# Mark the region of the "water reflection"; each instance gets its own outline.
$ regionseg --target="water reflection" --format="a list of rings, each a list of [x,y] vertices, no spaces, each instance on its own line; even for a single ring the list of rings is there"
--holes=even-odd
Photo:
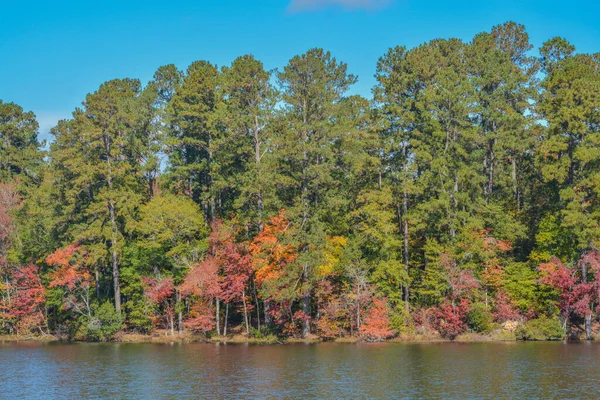
[[[509,343],[449,344],[337,344],[262,346],[193,344],[73,344],[0,343],[0,393],[3,398],[219,398],[225,397],[246,398],[467,398],[549,398],[600,397],[600,390],[595,373],[600,365],[600,345],[588,343],[571,344],[557,343]]]

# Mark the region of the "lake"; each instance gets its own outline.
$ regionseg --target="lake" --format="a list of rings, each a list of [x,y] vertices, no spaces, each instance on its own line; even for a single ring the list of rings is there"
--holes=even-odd
[[[7,398],[263,398],[555,398],[600,398],[600,343],[473,343],[405,344],[400,343],[350,344],[227,345],[209,344],[79,344],[7,342],[0,344],[0,397]]]

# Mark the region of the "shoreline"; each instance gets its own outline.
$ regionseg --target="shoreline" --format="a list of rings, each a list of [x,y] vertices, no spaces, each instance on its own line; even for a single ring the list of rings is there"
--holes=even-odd
[[[271,345],[279,345],[292,344],[345,343],[349,344],[366,343],[374,344],[381,343],[406,343],[425,344],[448,343],[490,343],[513,342],[524,342],[513,337],[492,335],[463,334],[454,340],[445,339],[437,336],[413,335],[403,335],[387,340],[372,342],[356,337],[342,337],[331,340],[315,337],[305,339],[297,338],[278,338],[274,337],[264,338],[248,338],[242,335],[236,335],[225,337],[216,337],[208,338],[201,334],[194,334],[184,333],[180,335],[170,336],[151,334],[146,335],[138,334],[122,334],[105,343],[153,343],[160,344],[179,343],[232,344]],[[11,342],[63,343],[99,343],[85,340],[69,340],[61,339],[53,335],[34,336],[0,335],[0,343]],[[577,342],[581,341],[564,338],[558,341]],[[553,341],[551,340],[534,340],[538,341]]]

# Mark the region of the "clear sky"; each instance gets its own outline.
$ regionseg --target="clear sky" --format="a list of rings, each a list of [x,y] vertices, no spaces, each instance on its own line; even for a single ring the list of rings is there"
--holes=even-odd
[[[389,48],[398,44],[413,47],[434,38],[456,37],[468,40],[476,33],[489,30],[492,26],[511,20],[525,24],[535,47],[554,36],[564,36],[582,52],[600,52],[600,3],[596,0],[481,0],[477,1],[405,0],[284,0],[146,1],[109,0],[17,1],[3,0],[0,9],[0,100],[15,102],[36,113],[40,122],[42,138],[48,138],[47,132],[59,119],[66,118],[83,100],[86,94],[93,91],[105,80],[128,77],[149,81],[158,66],[172,63],[184,70],[193,60],[206,59],[221,66],[246,53],[252,53],[270,69],[284,66],[291,57],[313,47],[324,47],[339,59],[348,63],[350,71],[360,77],[353,91],[369,97],[377,60]]]

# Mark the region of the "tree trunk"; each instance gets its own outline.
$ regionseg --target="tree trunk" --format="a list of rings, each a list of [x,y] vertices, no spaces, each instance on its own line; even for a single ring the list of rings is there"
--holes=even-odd
[[[591,340],[592,338],[592,310],[588,310],[590,311],[585,315],[584,320],[584,324],[586,335],[586,340]],[[587,283],[587,265],[585,262],[581,262],[581,267],[582,279],[583,283]],[[590,308],[592,308],[592,304],[590,304]]]
[[[458,201],[456,197],[456,195],[458,192],[458,176],[455,170],[454,183],[452,191],[452,212],[450,232],[452,238],[454,239],[456,236],[456,210],[458,206]]]
[[[303,133],[304,139],[303,147],[304,147],[303,155],[302,176],[302,206],[303,208],[302,229],[306,230],[309,217],[309,199],[307,175],[307,171],[309,160],[308,153],[306,149],[306,145],[310,139],[309,132],[307,129],[308,121],[308,103],[307,98],[304,98],[303,103],[303,124],[305,129]],[[310,334],[310,322],[308,317],[310,316],[310,290],[308,287],[309,280],[308,271],[309,265],[303,265],[303,279],[306,286],[302,298],[302,310],[305,316],[302,322],[302,337],[307,338]],[[307,252],[308,250],[307,245],[305,245],[302,251]]]
[[[216,207],[215,200],[214,196],[211,196],[210,201],[210,219],[211,223],[214,223],[216,219]],[[211,179],[212,181],[212,178]]]
[[[404,245],[405,265],[407,276],[407,280],[404,286],[404,299],[405,307],[406,311],[409,311],[410,305],[410,295],[409,278],[408,273],[409,275],[409,259],[410,259],[409,255],[408,232],[408,223],[405,216],[404,225]],[[405,211],[406,213],[406,208]]]
[[[227,336],[227,331],[228,319],[229,303],[227,303],[226,306],[226,310],[224,322],[224,329],[223,336]]]
[[[99,275],[99,271],[97,265],[95,268],[95,290],[96,296],[99,300],[100,296],[100,292]]]
[[[410,254],[409,251],[409,242],[408,219],[408,195],[406,185],[406,179],[408,179],[408,171],[407,148],[406,140],[403,144],[404,171],[403,194],[402,224],[403,226],[404,246],[404,259],[407,276],[407,280],[404,286],[404,302],[406,311],[409,311],[410,306],[409,302],[410,290],[408,279]]]
[[[360,332],[361,321],[361,317],[360,308],[361,307],[360,300],[360,286],[357,286],[357,308],[356,312],[357,324],[357,331]]]
[[[217,335],[219,336],[221,335],[220,324],[220,301],[218,297],[215,298],[216,304],[216,325]]]
[[[488,188],[488,199],[492,195],[494,187],[494,176],[495,158],[494,147],[496,143],[496,138],[489,140],[489,165]],[[495,123],[493,123],[493,127],[492,131],[495,132]]]
[[[253,282],[253,289],[256,307],[257,323],[257,328],[259,332],[261,330],[260,315],[260,311],[259,302],[258,298],[257,293],[255,282]]]
[[[303,319],[302,330],[302,336],[303,338],[307,338],[310,334],[310,323],[309,319],[310,313],[310,295],[308,292],[303,295],[302,300],[302,310],[305,315],[305,318]]]
[[[264,306],[263,310],[264,316],[265,325],[268,327],[272,326],[271,325],[271,317],[269,313],[270,307],[270,301],[268,300],[266,300],[263,302]]]
[[[181,297],[181,293],[178,289],[176,292],[177,298],[178,318],[178,333],[181,335],[183,331],[182,320],[182,308]]]
[[[114,302],[116,311],[120,316],[121,310],[120,286],[118,256],[117,251],[118,227],[116,221],[115,205],[113,199],[109,198],[107,202],[111,227],[111,239],[110,248],[112,260],[113,288],[114,286]],[[112,192],[113,186],[112,164],[111,149],[111,139],[104,133],[103,137],[106,153],[106,162],[108,167],[107,178],[107,184],[110,192]]]
[[[242,294],[243,303],[244,309],[244,315],[246,330],[247,335],[249,338],[249,321],[248,316],[246,299],[245,290],[244,290]]]
[[[513,190],[515,201],[516,199],[517,210],[520,210],[520,197],[518,188],[517,173],[517,169],[515,156],[513,155],[511,158],[512,171],[511,175],[513,183]]]
[[[115,308],[116,312],[120,315],[121,313],[121,305],[120,284],[118,258],[116,249],[113,244],[112,255],[112,266],[113,278],[114,294],[115,300],[114,298]]]
[[[210,224],[214,223],[216,219],[216,209],[214,187],[214,181],[212,172],[213,156],[213,151],[208,152],[209,158],[209,163],[208,167],[209,175],[209,186],[208,190],[210,197],[209,196],[210,218]],[[212,147],[211,146],[211,138],[209,138],[208,148]]]
[[[170,326],[171,336],[174,336],[174,316],[171,312],[170,319]]]
[[[592,338],[592,316],[591,312],[585,315],[585,324],[586,340],[591,340]]]
[[[454,182],[453,187],[451,191],[451,205],[452,209],[451,216],[450,221],[451,219],[450,233],[453,240],[456,236],[456,227],[457,223],[456,218],[458,203],[457,195],[459,187],[458,182],[458,173],[456,165],[454,168]],[[458,134],[457,136],[456,126],[453,129],[452,143],[453,142],[452,156],[456,158],[456,152],[455,148],[457,140]]]
[[[258,166],[261,161],[260,148],[259,125],[258,119],[258,115],[255,115],[254,139],[255,149],[255,161],[257,168],[258,172]],[[259,185],[257,196],[257,206],[259,215],[258,216],[259,234],[263,229],[263,215],[264,209],[263,203],[262,192]]]

